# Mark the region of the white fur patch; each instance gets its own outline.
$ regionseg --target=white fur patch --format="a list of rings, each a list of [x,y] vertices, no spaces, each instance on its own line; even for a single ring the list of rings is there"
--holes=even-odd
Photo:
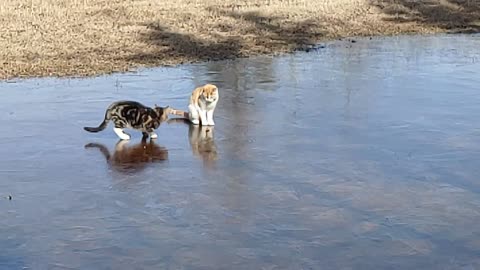
[[[214,109],[207,111],[207,121],[206,125],[210,126],[214,126],[215,124],[213,118]]]
[[[114,131],[121,140],[128,140],[130,139],[130,135],[127,134],[123,132],[123,129],[119,128],[113,128]]]

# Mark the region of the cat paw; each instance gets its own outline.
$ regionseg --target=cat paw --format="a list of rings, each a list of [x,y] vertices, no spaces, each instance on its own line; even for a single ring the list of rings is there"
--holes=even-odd
[[[130,139],[130,135],[122,131],[124,130],[120,128],[115,128],[113,129],[114,131],[121,140],[128,140]]]
[[[191,120],[192,124],[196,125],[200,125],[198,124],[200,123],[198,119],[193,119]]]
[[[155,133],[150,133],[150,138],[153,139],[157,139],[158,137],[159,136]]]
[[[126,134],[124,134],[118,137],[122,140],[130,140],[131,136],[130,138],[130,135]]]

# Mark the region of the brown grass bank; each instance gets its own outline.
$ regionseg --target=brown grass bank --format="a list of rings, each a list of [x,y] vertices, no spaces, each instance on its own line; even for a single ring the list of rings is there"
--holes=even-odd
[[[309,44],[324,40],[347,36],[388,35],[404,33],[430,33],[454,30],[469,30],[478,31],[480,27],[480,0],[255,0],[10,0],[0,2],[0,78],[43,76],[83,76],[130,70],[136,67],[177,64],[189,62],[247,56],[258,54],[287,52],[304,48]]]

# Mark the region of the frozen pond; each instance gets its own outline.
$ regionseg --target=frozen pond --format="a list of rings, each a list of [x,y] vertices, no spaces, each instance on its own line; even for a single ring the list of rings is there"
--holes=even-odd
[[[0,269],[352,269],[480,269],[480,263],[480,35],[440,35],[363,39],[327,43],[324,48],[308,53],[298,53],[275,58],[265,57],[144,70],[140,72],[85,79],[37,79],[1,83],[0,186]],[[211,139],[201,139],[201,131],[179,121],[161,125],[156,142],[141,145],[141,133],[129,131],[133,139],[120,146],[111,125],[101,133],[86,133],[82,127],[99,125],[108,104],[117,99],[133,99],[148,105],[166,105],[186,109],[189,95],[193,88],[208,82],[218,85],[221,97],[215,115],[216,125]]]

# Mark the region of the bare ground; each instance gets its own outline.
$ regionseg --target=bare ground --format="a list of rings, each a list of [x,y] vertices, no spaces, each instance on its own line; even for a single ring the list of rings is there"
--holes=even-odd
[[[480,28],[480,0],[259,0],[63,0],[12,0],[0,2],[0,79],[7,79],[17,77],[50,76],[84,76],[131,70],[138,67],[179,64],[189,62],[215,60],[262,54],[284,53],[306,48],[310,45],[320,41],[350,36],[391,35],[409,33],[428,33],[466,31],[478,32]]]

